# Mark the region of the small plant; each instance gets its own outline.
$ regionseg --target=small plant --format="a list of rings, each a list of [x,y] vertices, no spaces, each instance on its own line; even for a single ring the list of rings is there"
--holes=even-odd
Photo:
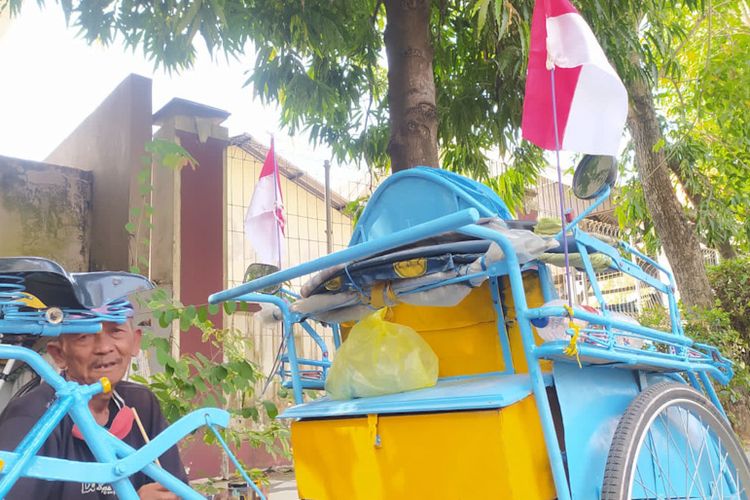
[[[138,190],[140,205],[131,207],[129,213],[129,221],[124,225],[129,237],[129,272],[148,275],[150,263],[148,259],[153,221],[154,208],[152,202],[153,182],[152,178],[153,168],[165,167],[175,170],[179,170],[185,166],[195,169],[198,165],[197,161],[188,151],[178,144],[164,139],[154,139],[145,145],[145,153],[141,158],[142,167],[137,174]]]
[[[223,354],[214,358],[198,353],[174,357],[171,339],[159,337],[150,332],[144,333],[144,349],[153,348],[157,361],[164,370],[148,377],[132,376],[133,380],[148,386],[158,399],[166,419],[171,423],[193,410],[208,406],[224,408],[232,415],[229,428],[219,430],[220,436],[235,450],[245,443],[254,449],[262,447],[275,456],[282,454],[289,457],[288,428],[275,419],[278,413],[276,404],[269,400],[260,400],[255,393],[257,383],[265,377],[256,364],[247,359],[247,353],[253,343],[237,329],[216,329],[210,317],[221,312],[216,305],[186,306],[171,299],[164,289],[156,289],[144,305],[151,311],[161,327],[165,328],[176,322],[182,332],[194,327],[200,330],[203,340],[222,350]],[[247,468],[256,484],[263,484],[263,471]],[[206,443],[220,446],[212,432],[205,432],[202,437]],[[224,304],[225,313],[232,314],[237,310],[237,303]]]

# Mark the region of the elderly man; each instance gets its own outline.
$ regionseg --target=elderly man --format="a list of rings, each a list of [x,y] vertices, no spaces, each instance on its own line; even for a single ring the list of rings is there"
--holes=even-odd
[[[155,397],[146,387],[123,380],[132,359],[140,350],[141,332],[130,319],[122,324],[104,322],[102,330],[96,334],[73,334],[63,335],[48,343],[48,351],[67,379],[83,384],[91,384],[106,376],[112,383],[114,390],[106,394],[98,394],[90,400],[89,407],[97,422],[132,447],[139,448],[145,444],[145,439],[134,419],[139,417],[150,440],[167,426]],[[50,385],[43,383],[31,391],[11,401],[0,417],[0,449],[13,450],[46,410],[55,395]],[[7,500],[92,500],[116,498],[113,488],[109,484],[58,482],[50,482],[25,478],[19,481],[10,492]],[[66,416],[40,449],[39,455],[82,461],[96,461],[70,416]],[[141,499],[170,500],[176,496],[143,474],[132,475],[131,480]],[[187,481],[177,448],[173,447],[160,457],[160,465],[178,478]]]

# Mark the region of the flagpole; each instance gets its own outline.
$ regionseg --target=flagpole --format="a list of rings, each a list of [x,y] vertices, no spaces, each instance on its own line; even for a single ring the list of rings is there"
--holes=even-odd
[[[282,269],[282,254],[281,239],[280,220],[278,212],[280,208],[279,205],[278,194],[281,188],[280,183],[280,179],[273,135],[271,135],[271,149],[273,153],[274,183],[274,208],[273,213],[275,224],[275,229],[277,240],[277,246],[278,268]]]
[[[558,178],[558,186],[559,204],[562,232],[562,243],[564,252],[565,270],[565,284],[567,289],[568,299],[568,305],[573,308],[572,286],[569,262],[569,256],[567,238],[567,228],[564,210],[564,191],[563,187],[560,157],[560,146],[558,126],[556,98],[555,81],[555,69],[554,63],[550,69],[551,93],[551,97],[555,146],[556,162]]]

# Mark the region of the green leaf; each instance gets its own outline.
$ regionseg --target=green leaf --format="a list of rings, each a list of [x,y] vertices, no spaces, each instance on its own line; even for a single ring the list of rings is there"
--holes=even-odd
[[[477,29],[477,33],[481,33],[484,28],[486,21],[487,13],[490,1],[495,1],[493,0],[478,0],[477,6],[479,6],[478,11]]]
[[[227,301],[223,303],[224,311],[229,315],[233,314],[236,311],[237,307],[237,303],[234,301]]]
[[[278,414],[278,410],[277,406],[273,402],[268,400],[264,400],[263,403],[264,408],[269,418],[274,419]]]
[[[197,308],[197,315],[199,322],[203,322],[207,321],[208,317],[208,308],[204,305]]]

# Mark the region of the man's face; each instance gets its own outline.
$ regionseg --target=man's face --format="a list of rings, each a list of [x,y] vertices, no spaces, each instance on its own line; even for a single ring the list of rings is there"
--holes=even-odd
[[[103,377],[107,377],[113,385],[118,383],[125,376],[132,356],[137,355],[140,349],[141,331],[133,327],[131,320],[121,324],[103,321],[103,330],[96,334],[65,334],[48,344],[48,351],[61,369],[65,370],[68,378],[80,383],[91,384],[96,382]]]

